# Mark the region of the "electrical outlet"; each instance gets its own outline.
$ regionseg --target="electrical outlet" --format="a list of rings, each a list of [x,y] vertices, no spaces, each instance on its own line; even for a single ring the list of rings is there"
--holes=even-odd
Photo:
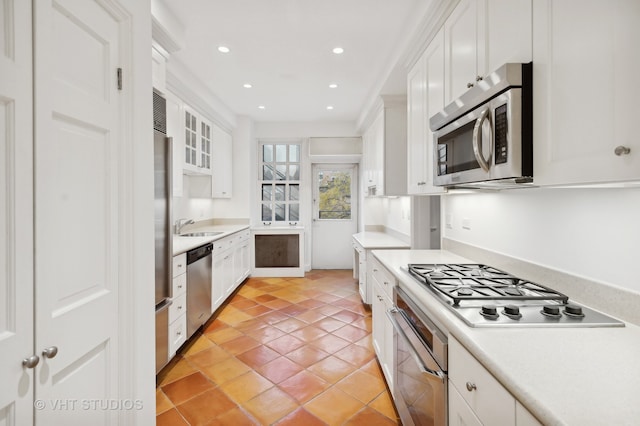
[[[453,218],[452,214],[446,214],[445,219],[445,227],[448,229],[452,229]]]
[[[471,230],[471,220],[468,218],[463,218],[462,223],[462,229],[469,230]]]

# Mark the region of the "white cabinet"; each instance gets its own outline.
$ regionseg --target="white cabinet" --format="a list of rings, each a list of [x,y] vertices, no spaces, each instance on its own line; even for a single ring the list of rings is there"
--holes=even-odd
[[[187,337],[186,322],[187,305],[186,302],[186,253],[181,254],[173,257],[173,268],[172,295],[172,303],[169,309],[169,358],[172,358],[183,343],[185,343]]]
[[[212,198],[231,198],[232,194],[232,136],[214,123],[212,133],[213,152],[212,155]]]
[[[152,56],[151,54],[152,62],[152,84],[153,88],[164,94],[166,91],[166,58],[156,47],[152,47]]]
[[[211,135],[211,124],[197,112],[185,105],[184,108],[184,162],[183,167],[184,173],[191,174],[211,174],[211,156],[212,152]]]
[[[367,252],[359,243],[352,239],[352,246],[354,250],[354,278],[358,279],[359,292],[362,302],[366,304],[372,304],[371,293],[371,283],[367,283]]]
[[[531,0],[461,0],[444,24],[445,48],[445,103],[450,103],[501,65],[508,62],[530,62],[532,57],[532,11]]]
[[[635,123],[640,113],[640,87],[637,83],[637,71],[640,67],[640,50],[637,45],[640,35],[640,4],[637,0],[587,1],[574,0],[567,1],[535,0],[534,5],[534,31],[536,35],[533,46],[534,116],[534,183],[541,185],[556,185],[594,183],[608,183],[640,180],[640,144]]]
[[[250,230],[246,230],[240,231],[218,240],[214,241],[213,258],[212,283],[212,312],[214,312],[239,285],[249,276],[250,268],[250,251],[249,242]]]
[[[394,385],[395,346],[394,337],[394,327],[387,315],[387,311],[393,307],[392,296],[393,288],[395,285],[395,279],[372,255],[369,260],[371,267],[377,271],[371,275],[372,283],[372,342],[384,375],[392,394]]]
[[[432,166],[434,153],[432,133],[429,126],[429,118],[444,107],[444,32],[442,29],[433,39],[423,54],[408,74],[407,88],[408,126],[407,149],[408,180],[407,185],[408,194],[437,194],[445,191],[443,187],[437,187],[433,186],[434,171]]]
[[[453,337],[449,334],[449,373],[449,421],[451,425],[489,425],[493,426],[530,425],[539,425],[536,419]]]
[[[407,150],[407,109],[405,96],[382,96],[378,105],[373,119],[363,134],[364,154],[363,189],[366,195],[407,195],[407,176],[406,172]]]
[[[172,138],[173,153],[172,160],[173,162],[172,167],[173,171],[172,176],[172,180],[173,196],[181,197],[183,194],[183,167],[185,154],[184,139],[185,134],[184,129],[184,106],[181,100],[170,92],[165,94],[167,113],[167,136]]]

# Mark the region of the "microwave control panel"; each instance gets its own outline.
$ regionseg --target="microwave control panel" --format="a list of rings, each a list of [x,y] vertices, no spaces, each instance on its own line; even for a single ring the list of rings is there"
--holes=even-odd
[[[508,158],[508,151],[507,134],[508,128],[507,109],[507,105],[505,104],[495,108],[495,164],[499,164],[506,163]]]

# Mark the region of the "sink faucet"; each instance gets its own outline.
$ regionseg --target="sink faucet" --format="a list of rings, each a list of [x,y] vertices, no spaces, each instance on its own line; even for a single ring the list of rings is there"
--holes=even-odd
[[[194,224],[195,222],[191,219],[183,218],[181,218],[175,221],[175,232],[176,234],[180,234],[183,227],[190,224]]]

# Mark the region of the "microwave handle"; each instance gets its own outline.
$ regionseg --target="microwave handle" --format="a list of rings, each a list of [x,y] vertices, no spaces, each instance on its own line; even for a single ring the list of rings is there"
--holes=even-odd
[[[484,121],[489,119],[489,114],[491,110],[487,107],[476,121],[474,128],[472,141],[474,154],[476,159],[481,167],[485,172],[488,172],[490,168],[490,163],[483,157],[482,150],[482,126]],[[489,127],[490,133],[490,145],[489,162],[493,153],[493,130],[491,126]]]

